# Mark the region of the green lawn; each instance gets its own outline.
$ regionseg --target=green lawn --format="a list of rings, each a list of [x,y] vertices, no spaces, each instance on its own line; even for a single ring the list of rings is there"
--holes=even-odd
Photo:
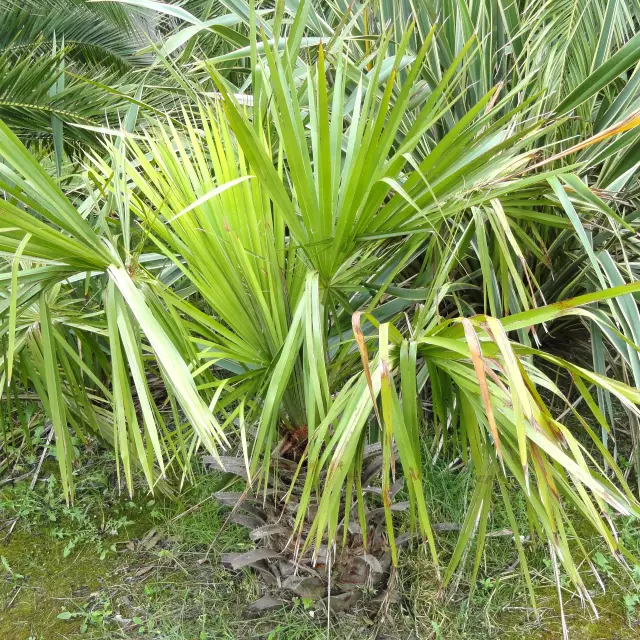
[[[283,607],[260,614],[248,613],[248,607],[268,589],[250,570],[230,571],[219,564],[223,553],[250,549],[253,545],[245,529],[227,521],[229,510],[210,497],[221,485],[220,475],[203,474],[175,500],[137,493],[134,500],[118,495],[111,457],[95,453],[83,471],[75,507],[65,506],[49,462],[33,492],[27,479],[0,488],[0,514],[3,536],[18,517],[12,533],[0,548],[0,637],[21,640],[160,638],[164,640],[239,638],[329,638],[557,638],[561,632],[557,593],[551,569],[542,545],[526,545],[539,607],[537,616],[528,605],[525,583],[517,567],[517,554],[510,536],[490,537],[473,598],[469,603],[466,571],[450,591],[441,594],[428,553],[422,545],[402,549],[398,580],[387,607],[382,608],[373,591],[366,591],[353,609],[333,615],[327,628],[325,605],[271,589],[287,601]],[[588,584],[601,617],[596,623],[589,611],[583,610],[566,580],[563,598],[571,638],[635,638],[638,634],[640,575],[625,572],[605,555],[596,553],[595,560],[605,578],[606,594],[595,582]],[[458,521],[464,512],[469,480],[463,473],[435,468],[428,473],[429,501],[435,522]],[[632,549],[640,550],[640,526],[628,524],[622,530],[623,541]],[[445,556],[452,551],[455,533],[440,532],[437,547]],[[493,519],[491,529],[503,532],[499,514]],[[585,538],[597,550],[597,538]],[[403,528],[402,515],[396,525]]]

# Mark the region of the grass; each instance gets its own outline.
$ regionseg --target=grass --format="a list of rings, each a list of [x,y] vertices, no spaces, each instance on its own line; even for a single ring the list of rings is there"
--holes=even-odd
[[[69,508],[62,499],[51,460],[46,462],[34,491],[29,490],[29,477],[0,488],[0,520],[4,532],[18,518],[13,534],[0,547],[0,636],[17,640],[55,640],[59,638],[201,640],[228,638],[264,638],[288,640],[327,638],[327,624],[323,604],[296,598],[288,606],[259,615],[249,615],[246,608],[263,594],[264,586],[248,569],[232,573],[220,565],[221,554],[253,547],[245,529],[227,522],[228,510],[210,497],[220,486],[220,476],[204,473],[175,500],[145,496],[141,490],[133,501],[119,493],[110,455],[95,450],[81,471],[76,504]],[[426,638],[443,639],[518,638],[545,639],[559,637],[560,619],[553,573],[543,545],[527,544],[527,555],[540,607],[536,616],[528,604],[525,584],[517,566],[517,553],[509,536],[490,537],[471,599],[467,570],[445,594],[440,592],[428,550],[419,545],[401,550],[397,589],[386,612],[379,613],[379,603],[370,600],[330,618],[330,638]],[[588,584],[602,617],[598,622],[592,621],[563,577],[565,611],[572,638],[636,638],[640,621],[640,567],[623,570],[604,553],[595,553],[595,561],[605,578],[606,593],[594,582]],[[469,473],[437,463],[426,469],[424,485],[434,523],[460,523],[473,485]],[[640,555],[640,525],[629,521],[621,529],[621,539],[631,552]],[[446,557],[453,549],[456,533],[439,532],[437,540],[440,554]],[[488,530],[499,531],[507,526],[498,502]],[[513,507],[519,520],[525,521],[524,504],[514,491]],[[589,546],[597,550],[598,538],[581,533]],[[399,515],[399,529],[406,525]]]

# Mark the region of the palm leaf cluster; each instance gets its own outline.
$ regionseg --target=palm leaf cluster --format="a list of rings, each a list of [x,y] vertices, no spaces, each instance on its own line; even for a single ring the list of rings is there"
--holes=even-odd
[[[30,428],[21,417],[21,397],[35,394],[52,423],[65,492],[73,497],[74,441],[96,435],[112,445],[129,490],[137,467],[153,489],[164,477],[182,482],[192,477],[191,460],[205,450],[221,468],[235,455],[251,488],[282,505],[297,504],[288,543],[300,554],[333,553],[356,527],[366,550],[368,530],[362,479],[366,448],[379,442],[380,492],[392,565],[397,561],[391,485],[401,473],[408,493],[410,529],[424,540],[446,586],[475,547],[470,570],[477,575],[492,512],[498,499],[507,511],[533,603],[535,599],[510,497],[515,485],[528,503],[528,531],[546,542],[556,570],[560,563],[584,600],[591,601],[579,565],[595,569],[585,548],[571,544],[579,521],[595,530],[621,563],[629,556],[616,536],[616,516],[640,516],[629,473],[639,474],[640,334],[637,226],[640,129],[640,4],[634,1],[563,2],[299,1],[157,2],[85,3],[67,0],[56,28],[10,6],[0,32],[0,117],[0,223],[0,330],[4,446],[15,446]],[[476,484],[454,553],[441,559],[424,495],[425,453],[472,468]],[[292,466],[287,489],[278,480],[279,459]],[[35,143],[41,131],[50,131],[54,148]],[[568,336],[576,334],[582,348],[567,348]]]

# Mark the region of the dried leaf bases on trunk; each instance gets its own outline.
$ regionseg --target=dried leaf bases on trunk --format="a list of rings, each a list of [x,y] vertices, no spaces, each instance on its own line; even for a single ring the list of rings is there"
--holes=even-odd
[[[324,602],[334,612],[347,611],[366,595],[365,607],[380,608],[395,598],[395,574],[392,568],[391,553],[386,537],[384,508],[373,508],[364,512],[366,530],[364,534],[353,502],[347,519],[343,511],[337,534],[340,541],[330,554],[326,544],[317,549],[305,548],[300,544],[310,529],[317,505],[310,508],[302,536],[294,536],[295,517],[299,508],[297,496],[301,483],[292,484],[298,464],[293,460],[281,456],[277,461],[277,471],[265,491],[222,491],[213,495],[219,502],[232,508],[229,521],[247,527],[257,548],[244,552],[223,554],[221,563],[234,572],[248,566],[265,584],[264,595],[249,607],[248,613],[256,613],[285,605],[295,597]],[[379,474],[382,464],[382,450],[379,444],[365,446],[361,483],[365,493],[380,494],[380,489],[368,485]],[[243,458],[223,457],[221,461],[226,472],[248,480]],[[392,488],[392,498],[404,487],[404,479],[398,478]],[[392,511],[405,511],[409,502],[399,501],[392,504]],[[213,457],[205,457],[205,463],[213,469],[223,469]],[[409,542],[412,536],[408,533],[396,538],[396,546]]]

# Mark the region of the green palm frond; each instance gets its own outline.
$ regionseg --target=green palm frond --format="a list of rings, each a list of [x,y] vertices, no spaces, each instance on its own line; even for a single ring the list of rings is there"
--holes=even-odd
[[[28,138],[52,137],[55,120],[66,124],[66,140],[97,144],[96,135],[92,128],[118,126],[118,114],[126,112],[129,105],[125,99],[126,93],[135,94],[135,86],[122,84],[119,90],[122,96],[114,95],[98,86],[89,84],[65,72],[65,52],[44,55],[40,46],[17,55],[12,51],[5,51],[0,57],[0,116],[18,133]],[[105,85],[109,83],[109,78],[95,78]]]
[[[121,70],[150,62],[148,57],[136,56],[137,51],[148,44],[148,40],[141,28],[142,16],[135,14],[121,5],[109,2],[87,2],[83,0],[55,0],[16,2],[9,0],[0,10],[0,51],[28,49],[39,43],[65,42],[70,59],[104,69],[114,65]],[[144,16],[153,27],[153,14],[147,12]]]

